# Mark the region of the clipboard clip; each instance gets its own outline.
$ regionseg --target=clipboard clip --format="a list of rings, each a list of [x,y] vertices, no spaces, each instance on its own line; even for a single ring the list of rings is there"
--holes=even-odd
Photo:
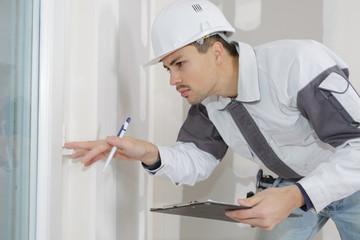
[[[198,203],[198,201],[190,201],[188,202],[178,203],[176,204],[166,205],[162,208],[167,209],[177,207],[181,207],[188,206]]]

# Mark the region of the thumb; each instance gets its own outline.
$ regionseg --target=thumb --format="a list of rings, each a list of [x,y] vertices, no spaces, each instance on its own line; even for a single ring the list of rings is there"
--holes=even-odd
[[[252,207],[258,204],[261,200],[261,198],[256,194],[253,196],[248,198],[242,199],[238,199],[238,204],[241,206]]]
[[[115,146],[120,147],[122,142],[122,138],[120,138],[116,136],[110,136],[106,137],[106,139],[107,143],[113,146]]]

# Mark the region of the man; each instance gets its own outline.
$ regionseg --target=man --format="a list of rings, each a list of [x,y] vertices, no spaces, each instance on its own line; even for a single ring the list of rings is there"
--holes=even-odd
[[[118,146],[115,158],[123,160],[140,161],[149,173],[169,179],[176,184],[192,184],[205,179],[209,176],[230,147],[237,153],[267,167],[280,176],[278,187],[264,190],[247,199],[238,199],[239,204],[253,207],[248,210],[233,211],[225,213],[237,221],[259,227],[257,239],[312,239],[330,217],[334,220],[343,239],[359,239],[360,235],[360,180],[359,176],[360,168],[360,98],[348,80],[348,70],[346,64],[325,46],[310,40],[286,40],[269,43],[255,48],[240,42],[228,42],[234,30],[217,7],[205,0],[180,0],[171,4],[160,12],[152,27],[152,40],[155,56],[148,65],[161,62],[170,74],[170,84],[192,105],[187,118],[179,132],[177,143],[171,147],[157,146],[151,143],[129,137],[120,138],[114,137],[91,142],[67,143],[65,147],[83,149],[72,157],[83,157],[82,162],[87,166],[107,156],[112,146]],[[302,218],[287,218],[291,212],[303,214]]]

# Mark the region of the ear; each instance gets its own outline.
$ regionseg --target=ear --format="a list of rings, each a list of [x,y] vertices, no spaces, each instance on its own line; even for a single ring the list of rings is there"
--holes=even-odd
[[[223,45],[219,42],[214,42],[212,46],[211,47],[215,62],[217,63],[215,64],[222,64],[222,63],[224,59],[224,50]]]

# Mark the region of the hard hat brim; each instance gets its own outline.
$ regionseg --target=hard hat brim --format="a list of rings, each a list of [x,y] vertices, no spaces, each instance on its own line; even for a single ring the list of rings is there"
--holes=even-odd
[[[157,64],[157,63],[161,62],[162,59],[174,52],[188,45],[188,44],[185,45],[180,47],[172,50],[161,55],[154,58],[144,65],[144,67],[146,67]]]
[[[194,42],[202,37],[212,33],[217,32],[217,31],[216,27],[215,29],[211,29],[211,31],[207,32],[202,32],[200,36],[196,36],[191,38],[183,44],[177,48],[172,49],[160,55],[155,57],[143,66],[146,67],[159,63],[164,57],[165,57],[182,48]],[[224,34],[228,37],[232,37],[235,32],[235,30],[231,28],[232,29],[226,29],[226,33]]]

